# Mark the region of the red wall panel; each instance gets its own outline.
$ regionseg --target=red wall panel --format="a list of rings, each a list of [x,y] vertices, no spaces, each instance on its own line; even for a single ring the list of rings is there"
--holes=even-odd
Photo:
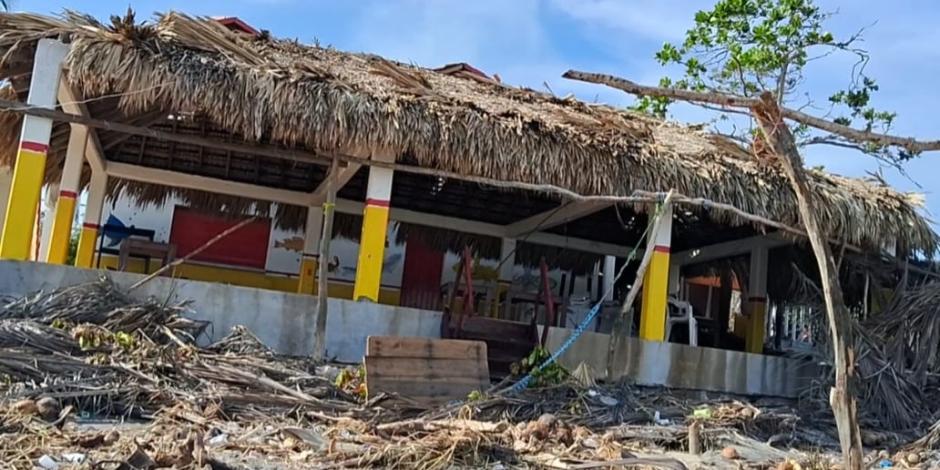
[[[270,219],[257,219],[257,220],[235,231],[192,258],[192,260],[265,269],[271,226]],[[242,221],[199,212],[187,207],[175,206],[169,241],[176,245],[178,258],[184,256],[200,247],[211,239]]]
[[[427,245],[420,237],[410,237],[406,243],[400,302],[401,306],[433,310],[441,309],[441,281],[444,257],[444,253],[436,250]]]

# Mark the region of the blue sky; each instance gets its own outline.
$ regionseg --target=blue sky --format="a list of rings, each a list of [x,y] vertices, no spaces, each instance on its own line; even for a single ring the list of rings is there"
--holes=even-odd
[[[497,73],[505,82],[564,95],[571,93],[587,101],[600,101],[615,105],[629,105],[634,98],[617,91],[559,78],[568,67],[614,74],[653,85],[664,72],[652,56],[665,41],[680,41],[696,10],[709,7],[713,2],[705,0],[374,0],[351,1],[277,0],[124,1],[13,0],[13,9],[55,14],[68,7],[101,18],[124,11],[130,4],[142,19],[154,12],[174,9],[197,15],[238,16],[256,28],[269,30],[276,36],[331,45],[344,50],[365,51],[425,66],[437,66],[452,62],[468,62],[489,73]],[[940,73],[940,4],[934,0],[854,0],[850,2],[816,0],[825,10],[839,12],[828,24],[833,33],[842,38],[866,26],[863,44],[873,57],[866,72],[880,83],[881,89],[873,101],[876,106],[899,113],[893,133],[924,138],[940,138],[935,110],[940,104],[940,92],[933,81]],[[887,167],[883,171],[888,181],[899,189],[926,193],[928,217],[940,216],[940,154],[925,155],[905,166],[910,179]],[[829,171],[852,177],[880,170],[876,161],[856,153],[827,147],[816,147],[806,153],[807,165],[824,165]],[[826,96],[848,84],[850,61],[837,59],[820,63],[809,70],[806,91],[824,101]],[[706,111],[678,106],[671,117],[681,121],[700,122],[710,119]]]

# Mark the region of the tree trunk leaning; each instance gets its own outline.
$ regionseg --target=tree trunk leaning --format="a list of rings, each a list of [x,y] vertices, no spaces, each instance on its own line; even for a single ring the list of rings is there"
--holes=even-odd
[[[761,103],[753,106],[752,111],[760,127],[766,144],[778,157],[796,195],[799,211],[818,264],[824,298],[831,334],[835,374],[834,385],[830,392],[830,404],[833,410],[846,469],[859,470],[863,468],[863,451],[857,417],[857,406],[853,391],[854,359],[850,314],[845,304],[836,266],[830,246],[821,231],[813,209],[814,197],[803,169],[802,160],[792,134],[783,119],[779,108],[770,93],[764,93],[761,97]]]

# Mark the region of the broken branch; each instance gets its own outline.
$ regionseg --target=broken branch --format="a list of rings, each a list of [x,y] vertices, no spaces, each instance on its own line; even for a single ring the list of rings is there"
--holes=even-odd
[[[563,74],[564,78],[603,85],[624,91],[633,95],[660,97],[700,104],[710,104],[730,108],[750,108],[760,105],[761,99],[744,97],[720,92],[701,92],[671,88],[641,85],[626,79],[609,75],[570,70]],[[794,121],[858,142],[867,142],[881,146],[890,146],[903,148],[912,153],[918,153],[928,151],[940,151],[940,140],[921,141],[911,137],[904,137],[859,130],[788,108],[780,107],[781,117]]]

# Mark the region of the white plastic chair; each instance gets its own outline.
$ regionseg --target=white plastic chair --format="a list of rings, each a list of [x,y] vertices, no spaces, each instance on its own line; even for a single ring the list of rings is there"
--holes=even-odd
[[[689,346],[698,346],[698,338],[697,321],[693,314],[693,309],[690,303],[669,297],[667,310],[666,341],[669,341],[673,325],[677,323],[687,323],[689,331],[688,335],[689,339]]]

